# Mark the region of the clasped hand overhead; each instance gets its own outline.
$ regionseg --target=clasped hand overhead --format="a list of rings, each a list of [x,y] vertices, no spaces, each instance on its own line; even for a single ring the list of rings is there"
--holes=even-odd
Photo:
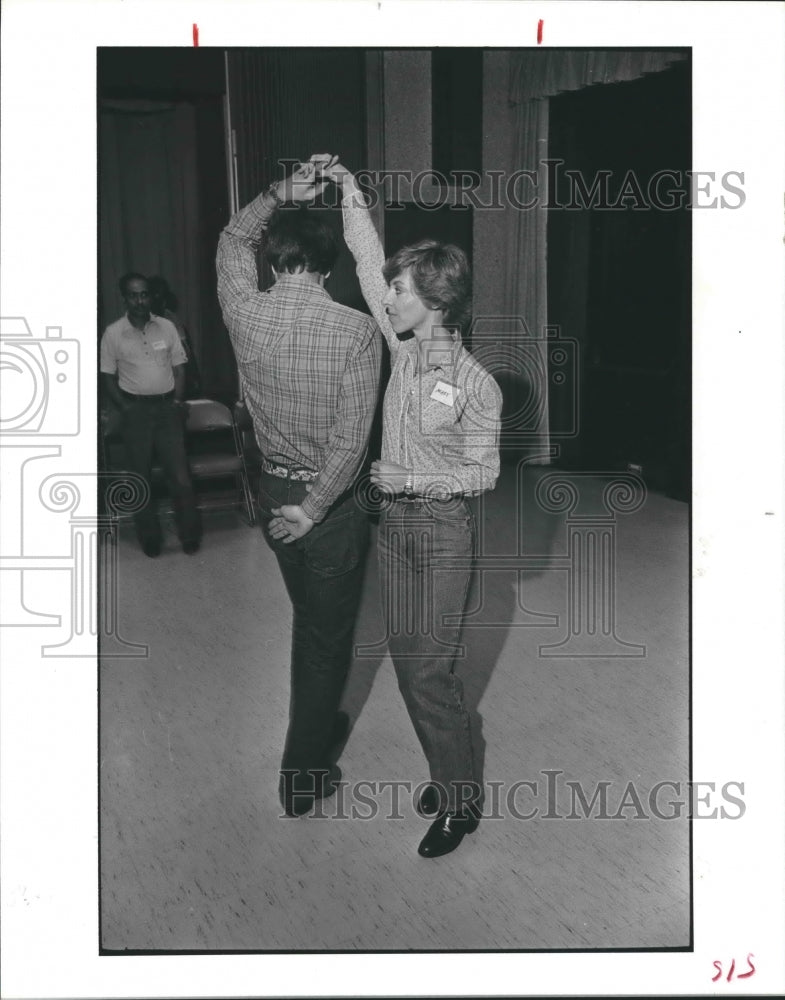
[[[349,171],[339,163],[339,156],[332,154],[313,154],[307,162],[300,163],[290,176],[277,183],[274,187],[281,202],[311,202],[322,193],[330,181],[340,187],[352,177]]]

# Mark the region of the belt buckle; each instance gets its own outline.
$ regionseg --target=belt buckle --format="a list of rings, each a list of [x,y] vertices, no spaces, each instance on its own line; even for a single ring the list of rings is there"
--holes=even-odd
[[[265,459],[263,462],[263,468],[271,474],[279,478],[294,482],[311,482],[316,479],[317,473],[311,470],[303,469],[293,469]]]

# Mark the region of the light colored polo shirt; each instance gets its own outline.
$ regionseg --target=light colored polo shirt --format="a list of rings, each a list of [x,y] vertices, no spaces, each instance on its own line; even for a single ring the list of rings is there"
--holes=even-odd
[[[102,373],[118,375],[118,383],[121,390],[138,395],[154,395],[168,393],[174,388],[173,367],[186,364],[187,358],[176,328],[168,319],[152,314],[142,331],[134,327],[126,315],[109,325],[104,332],[101,342],[100,369]]]

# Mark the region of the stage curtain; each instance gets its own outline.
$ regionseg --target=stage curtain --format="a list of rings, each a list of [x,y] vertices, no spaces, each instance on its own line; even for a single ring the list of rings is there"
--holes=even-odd
[[[548,156],[549,96],[590,86],[633,80],[647,74],[664,70],[674,63],[688,58],[685,50],[594,50],[567,52],[560,50],[525,49],[511,53],[508,100],[517,110],[513,150],[514,170],[536,171],[537,187],[530,183],[520,189],[519,199],[532,201],[536,192],[536,206],[525,210],[509,209],[506,244],[505,301],[508,315],[518,317],[521,337],[532,338],[516,364],[528,373],[518,378],[513,371],[504,387],[506,412],[537,414],[537,427],[530,436],[531,444],[527,449],[534,463],[548,464],[553,453],[548,420],[548,361],[545,335],[547,326],[547,172],[542,163]]]
[[[571,51],[540,49],[525,49],[515,53],[511,62],[509,100],[514,104],[550,97],[560,92],[580,89],[587,86],[629,81],[650,73],[664,70],[674,63],[688,58],[686,50],[583,50]]]
[[[513,322],[508,322],[509,371],[498,378],[505,398],[502,445],[525,451],[532,464],[548,464],[550,453],[548,406],[548,362],[545,336],[547,323],[547,208],[547,170],[541,163],[547,156],[548,130],[548,101],[527,101],[517,107],[515,168],[536,171],[536,181],[525,181],[516,189],[519,203],[534,203],[533,207],[525,210],[508,209],[506,235],[505,299],[508,315]]]
[[[106,325],[123,314],[124,307],[117,283],[120,275],[132,270],[165,277],[180,301],[178,313],[186,327],[198,358],[201,330],[199,300],[199,242],[194,108],[186,103],[117,100],[101,102],[99,109],[99,335]]]

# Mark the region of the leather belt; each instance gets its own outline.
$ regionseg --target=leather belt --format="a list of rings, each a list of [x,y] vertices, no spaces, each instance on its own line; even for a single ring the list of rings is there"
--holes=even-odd
[[[432,497],[416,495],[410,496],[400,495],[393,498],[395,503],[410,503],[419,504],[448,503],[469,498],[472,494],[460,493],[456,493],[446,496]]]
[[[174,396],[174,389],[164,394],[140,394],[130,393],[120,388],[120,392],[126,397],[135,401],[141,400],[145,401],[164,400],[171,400]]]
[[[302,482],[314,482],[320,473],[304,468],[294,468],[272,462],[263,458],[261,463],[261,467],[264,472],[279,478]]]

